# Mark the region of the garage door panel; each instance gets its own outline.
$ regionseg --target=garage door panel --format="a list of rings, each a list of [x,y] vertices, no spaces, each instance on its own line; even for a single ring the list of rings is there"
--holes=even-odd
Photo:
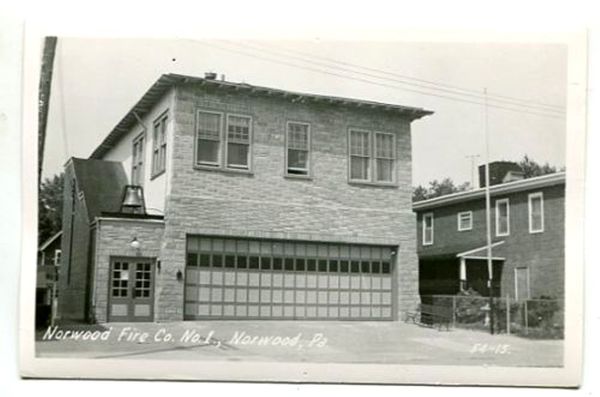
[[[392,319],[392,270],[389,255],[391,251],[388,247],[355,246],[319,243],[285,242],[190,236],[189,240],[187,258],[185,300],[184,310],[186,319],[237,318],[331,319]]]

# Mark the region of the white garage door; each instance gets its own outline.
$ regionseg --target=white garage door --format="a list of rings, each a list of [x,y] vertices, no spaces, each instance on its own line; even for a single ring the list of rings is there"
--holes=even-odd
[[[392,320],[393,280],[393,264],[391,255],[393,247],[385,246],[351,245],[268,240],[256,240],[189,236],[187,242],[187,255],[185,289],[185,319],[319,319]]]

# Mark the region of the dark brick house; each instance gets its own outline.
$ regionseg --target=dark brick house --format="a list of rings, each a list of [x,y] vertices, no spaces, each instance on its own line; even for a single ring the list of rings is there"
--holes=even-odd
[[[545,296],[557,299],[564,299],[564,262],[565,172],[524,179],[517,170],[502,164],[490,163],[491,218],[494,295],[520,300],[537,298]],[[464,289],[471,288],[485,296],[489,296],[486,239],[485,188],[443,196],[414,203],[413,208],[417,215],[417,239],[420,278],[419,287],[421,296],[436,295],[453,295]]]
[[[414,232],[416,220],[411,208],[411,122],[432,113],[423,109],[352,99],[292,92],[218,80],[212,75],[201,78],[169,74],[160,77],[101,143],[88,160],[72,159],[66,164],[63,251],[64,275],[61,279],[61,318],[97,321],[168,321],[190,319],[395,319],[418,302],[418,265]]]

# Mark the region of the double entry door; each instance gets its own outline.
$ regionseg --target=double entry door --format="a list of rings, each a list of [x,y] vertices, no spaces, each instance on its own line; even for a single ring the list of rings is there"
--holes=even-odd
[[[153,321],[154,297],[154,276],[155,258],[127,257],[111,257],[108,308],[108,320],[112,322],[142,322]]]

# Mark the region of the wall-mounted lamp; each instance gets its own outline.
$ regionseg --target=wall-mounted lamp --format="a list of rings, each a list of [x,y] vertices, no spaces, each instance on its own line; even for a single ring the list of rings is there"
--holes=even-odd
[[[161,260],[159,259],[157,259],[157,270],[159,274],[161,270]]]
[[[136,255],[140,255],[141,242],[135,237],[131,240],[130,245],[130,247],[136,251]]]
[[[176,277],[178,281],[181,281],[183,279],[183,275],[181,271],[182,270],[178,270],[176,274]]]

